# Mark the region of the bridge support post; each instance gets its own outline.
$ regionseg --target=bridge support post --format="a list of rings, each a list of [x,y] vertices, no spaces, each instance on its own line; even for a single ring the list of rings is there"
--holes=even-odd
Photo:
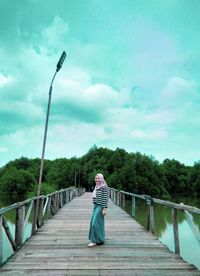
[[[173,208],[172,211],[172,218],[173,224],[174,240],[175,254],[180,254],[180,247],[179,240],[178,225],[178,218],[177,209]]]
[[[41,227],[42,226],[44,221],[43,214],[44,203],[44,199],[42,198],[40,198],[39,205],[39,214],[38,219],[39,227]]]
[[[33,236],[36,231],[37,227],[37,223],[36,219],[37,221],[36,214],[36,204],[37,204],[36,200],[34,200],[33,207],[33,219],[32,230],[32,234]]]
[[[25,206],[22,206],[16,209],[16,221],[15,236],[15,240],[17,247],[22,245],[23,244],[24,228],[24,222],[25,210]]]
[[[121,194],[122,200],[122,208],[125,209],[125,194]]]
[[[50,198],[49,196],[48,201],[46,212],[46,216],[48,220],[50,216],[51,199],[51,196]]]
[[[155,230],[154,223],[154,212],[153,203],[154,205],[153,198],[151,196],[145,195],[144,194],[146,202],[148,206],[148,217],[147,226],[147,230],[152,232],[154,235]]]
[[[132,198],[132,205],[131,214],[134,219],[136,215],[135,211],[136,209],[135,201],[135,197],[134,196],[130,197]]]

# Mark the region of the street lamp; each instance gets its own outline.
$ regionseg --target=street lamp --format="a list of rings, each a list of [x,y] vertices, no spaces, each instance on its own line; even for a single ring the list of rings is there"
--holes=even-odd
[[[53,82],[57,73],[61,68],[64,61],[66,57],[66,53],[64,50],[58,62],[56,67],[56,71],[53,76],[50,86],[49,91],[49,97],[47,110],[46,119],[44,136],[43,143],[42,155],[41,160],[40,169],[39,180],[38,184],[37,195],[36,210],[35,223],[37,223],[38,215],[39,203],[39,199],[41,187],[42,177],[43,171],[44,159],[46,143],[47,133],[49,117],[51,100],[52,92],[52,88]]]

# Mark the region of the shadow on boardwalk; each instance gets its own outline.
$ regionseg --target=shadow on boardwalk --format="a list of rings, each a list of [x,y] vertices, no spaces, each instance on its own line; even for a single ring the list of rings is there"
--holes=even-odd
[[[92,207],[91,193],[85,193],[83,196],[76,198],[66,205],[51,219],[47,221],[44,225],[0,270],[0,275],[24,276],[29,275],[35,276],[40,275],[115,275],[140,275],[155,275],[159,276],[166,275],[180,276],[191,275],[200,275],[200,272],[192,266],[183,261],[180,257],[172,253],[163,245],[158,240],[158,239],[148,232],[121,209],[110,201],[108,212],[106,219],[106,241],[105,245],[91,248],[87,248],[89,224],[93,206]]]

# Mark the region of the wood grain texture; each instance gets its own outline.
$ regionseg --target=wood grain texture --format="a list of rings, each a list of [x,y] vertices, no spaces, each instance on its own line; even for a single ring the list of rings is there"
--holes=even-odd
[[[157,238],[147,231],[127,214],[121,209],[110,201],[105,223],[106,235],[106,240],[105,245],[87,248],[88,238],[89,224],[93,206],[92,205],[92,193],[86,193],[82,196],[74,199],[63,207],[57,214],[47,221],[29,241],[0,269],[0,275],[5,276],[29,275],[40,276],[47,276],[56,275],[60,276],[67,275],[117,275],[130,275],[147,276],[154,275],[158,276],[167,275],[179,275],[183,276],[190,275],[200,275],[200,272],[193,266],[185,262],[183,259],[169,251]]]

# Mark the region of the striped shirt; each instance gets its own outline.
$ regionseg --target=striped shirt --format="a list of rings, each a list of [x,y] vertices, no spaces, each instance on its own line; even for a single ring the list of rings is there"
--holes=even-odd
[[[103,187],[102,187],[97,190],[96,191],[96,198],[93,198],[93,202],[94,204],[97,203],[97,204],[103,206],[101,207],[107,208],[108,206],[109,190],[110,189],[106,186],[105,186]]]

